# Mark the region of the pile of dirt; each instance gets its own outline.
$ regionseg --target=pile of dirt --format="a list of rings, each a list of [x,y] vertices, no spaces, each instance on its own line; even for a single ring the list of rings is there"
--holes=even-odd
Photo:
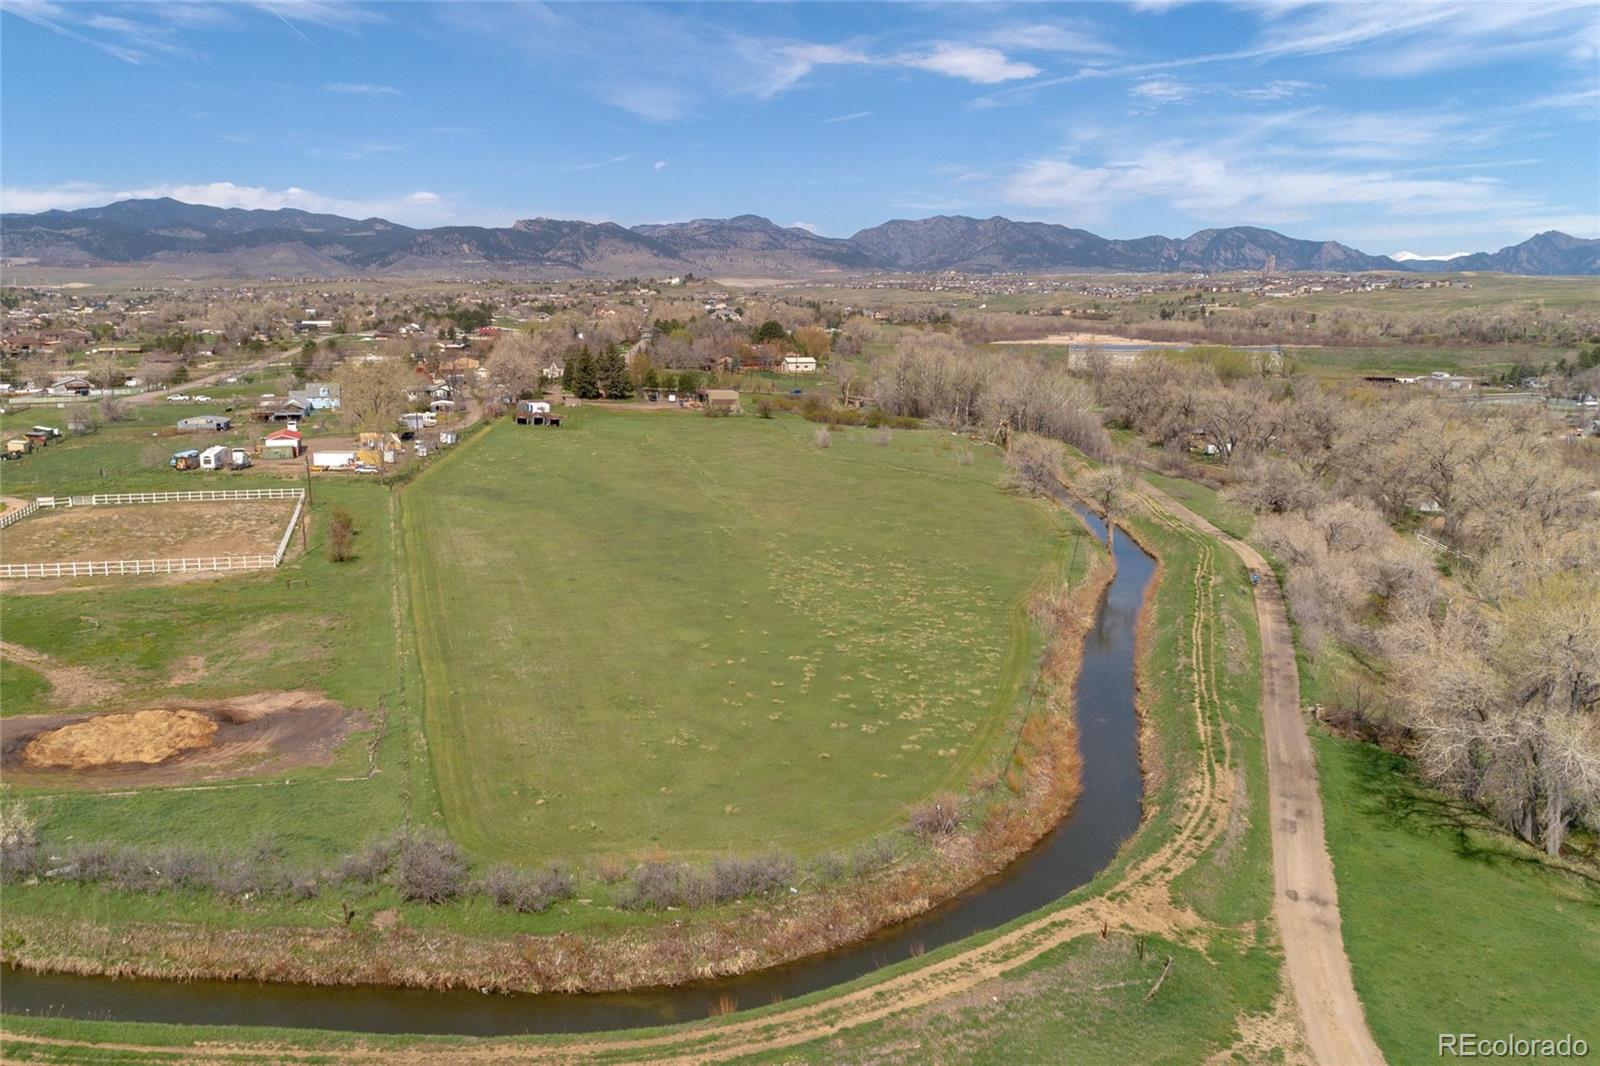
[[[130,713],[102,715],[39,734],[29,741],[21,755],[27,765],[43,768],[83,769],[134,764],[155,765],[188,750],[210,747],[219,725],[212,717],[192,710],[151,709]]]
[[[329,764],[353,731],[372,727],[367,713],[343,707],[314,691],[266,691],[216,700],[168,699],[144,708],[126,707],[107,713],[16,715],[0,718],[0,771],[8,782],[23,786],[115,787],[121,789],[215,781],[246,776],[278,774],[299,767]]]

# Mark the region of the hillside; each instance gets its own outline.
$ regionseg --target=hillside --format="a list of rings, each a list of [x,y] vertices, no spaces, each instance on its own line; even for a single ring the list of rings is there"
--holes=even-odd
[[[1468,270],[1547,275],[1600,275],[1600,242],[1549,231],[1513,247],[1442,261],[1398,261],[1333,242],[1298,239],[1257,227],[1208,228],[1183,239],[1156,235],[1128,240],[1108,239],[1085,230],[1049,223],[950,216],[888,221],[844,239],[821,236],[799,227],[782,227],[757,215],[635,226],[542,218],[519,221],[509,227],[447,226],[419,230],[375,217],[359,220],[292,209],[262,210],[222,209],[165,199],[121,201],[104,207],[0,216],[0,252],[12,268],[130,266],[194,276],[322,276],[537,277],[682,273],[805,276],[844,271],[1077,272],[1217,272],[1264,269],[1270,262],[1279,271]]]

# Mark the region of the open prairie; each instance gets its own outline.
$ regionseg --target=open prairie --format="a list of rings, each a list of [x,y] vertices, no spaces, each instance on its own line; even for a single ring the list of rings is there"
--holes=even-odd
[[[475,853],[521,858],[665,850],[681,855],[778,847],[803,853],[857,840],[902,823],[910,805],[943,788],[962,789],[1001,731],[1031,656],[1025,598],[1036,581],[1061,563],[1058,520],[1041,505],[1001,493],[992,457],[963,465],[952,437],[926,432],[898,434],[883,447],[865,430],[834,431],[829,448],[816,447],[814,426],[800,421],[581,412],[556,432],[503,423],[404,490],[403,521],[426,694],[427,732],[448,826]]]

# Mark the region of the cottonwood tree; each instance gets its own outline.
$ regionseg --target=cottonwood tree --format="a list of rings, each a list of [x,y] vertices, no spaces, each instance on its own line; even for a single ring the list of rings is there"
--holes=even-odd
[[[1436,783],[1485,806],[1518,836],[1556,856],[1574,822],[1600,827],[1600,580],[1591,569],[1552,574],[1496,607],[1485,607],[1460,597],[1438,618],[1421,611],[1389,629],[1385,646],[1392,663],[1392,692],[1416,739],[1416,754],[1423,772]]]
[[[543,368],[547,364],[541,346],[528,333],[516,332],[502,335],[496,342],[488,360],[489,381],[495,395],[514,402],[525,395],[539,390],[543,382]]]
[[[1132,502],[1135,482],[1133,475],[1120,464],[1112,463],[1100,467],[1086,476],[1082,481],[1084,495],[1104,514],[1108,547],[1114,545],[1114,522]]]
[[[340,389],[342,415],[358,428],[364,430],[386,430],[391,428],[410,404],[405,393],[416,386],[418,379],[411,366],[391,356],[371,359],[352,359],[340,365],[333,376]]]

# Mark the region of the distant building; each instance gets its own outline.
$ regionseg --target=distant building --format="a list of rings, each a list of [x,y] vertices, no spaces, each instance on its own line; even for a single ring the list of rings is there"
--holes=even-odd
[[[804,374],[816,373],[818,369],[818,363],[814,357],[803,355],[792,355],[783,357],[780,365],[783,373]]]
[[[304,403],[306,410],[340,409],[340,385],[333,384],[308,383],[303,389],[290,390],[289,397],[290,403]]]
[[[221,415],[198,415],[180,419],[177,423],[177,429],[182,432],[217,431],[225,431],[231,428],[231,419]]]

